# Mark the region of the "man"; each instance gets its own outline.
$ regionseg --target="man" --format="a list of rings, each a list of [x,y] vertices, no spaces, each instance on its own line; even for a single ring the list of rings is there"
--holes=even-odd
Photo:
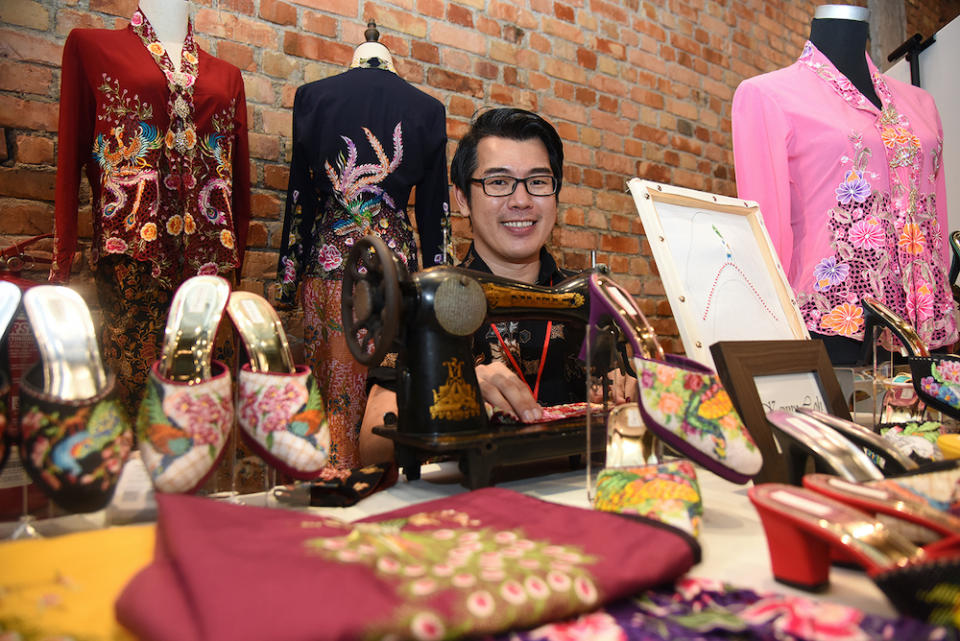
[[[552,125],[538,115],[520,108],[499,108],[481,113],[459,144],[450,168],[455,198],[461,212],[471,220],[474,238],[462,267],[538,285],[557,284],[572,273],[560,269],[545,247],[556,222],[562,175],[563,152],[561,139]],[[585,372],[576,359],[583,339],[583,330],[565,324],[538,320],[485,324],[474,337],[474,352],[478,356],[477,377],[484,400],[494,407],[531,423],[542,417],[541,405],[552,405],[584,400]],[[378,383],[383,381],[372,371],[370,393],[360,432],[360,455],[363,465],[393,459],[393,441],[373,434],[372,427],[382,424],[384,412],[396,411],[396,395]],[[625,401],[627,382],[622,377],[614,376],[613,402]]]

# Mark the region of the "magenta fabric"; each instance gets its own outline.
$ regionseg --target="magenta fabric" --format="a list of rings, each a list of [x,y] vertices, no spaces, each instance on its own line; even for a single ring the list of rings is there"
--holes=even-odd
[[[934,100],[927,92],[880,74],[868,57],[873,83],[884,109],[877,109],[845,78],[821,52],[808,42],[797,62],[788,67],[743,81],[734,94],[732,120],[737,185],[740,198],[758,201],[768,231],[810,331],[862,340],[864,331],[862,296],[875,296],[913,325],[931,349],[952,343],[957,339],[952,297],[946,275],[948,260],[945,179],[941,164],[943,140],[942,126]]]
[[[489,488],[408,507],[355,524],[290,511],[237,506],[184,495],[158,495],[159,511],[155,560],[131,580],[117,601],[117,619],[143,641],[297,640],[378,638],[391,633],[400,639],[434,639],[500,632],[576,615],[649,587],[673,581],[693,565],[694,549],[683,536],[640,520],[548,503],[503,489]]]

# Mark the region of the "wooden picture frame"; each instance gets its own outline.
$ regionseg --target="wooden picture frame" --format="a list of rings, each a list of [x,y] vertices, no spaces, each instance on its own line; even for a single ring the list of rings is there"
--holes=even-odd
[[[794,295],[766,229],[757,203],[633,178],[628,182],[681,337],[687,356],[708,366],[714,365],[708,347],[719,340],[772,340],[805,339],[809,337]]]
[[[793,409],[799,406],[812,407],[850,421],[850,416],[846,401],[824,345],[821,340],[787,340],[783,341],[719,341],[710,348],[721,380],[748,430],[759,448],[764,460],[761,472],[754,478],[754,482],[789,482],[785,457],[774,437],[766,418],[766,412],[775,409]]]

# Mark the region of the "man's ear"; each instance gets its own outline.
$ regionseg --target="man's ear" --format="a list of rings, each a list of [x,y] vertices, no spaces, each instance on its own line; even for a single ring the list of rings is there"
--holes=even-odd
[[[458,206],[458,210],[463,216],[470,217],[471,214],[470,207],[466,194],[458,187],[454,186],[453,190],[455,199]]]

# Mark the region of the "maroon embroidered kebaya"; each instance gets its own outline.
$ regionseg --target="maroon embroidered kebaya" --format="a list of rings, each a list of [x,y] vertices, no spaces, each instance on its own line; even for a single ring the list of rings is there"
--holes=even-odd
[[[77,245],[79,171],[84,168],[92,188],[93,230],[92,262],[107,254],[122,254],[153,264],[152,274],[163,286],[172,287],[191,275],[224,273],[240,266],[249,218],[249,160],[244,87],[239,69],[198,49],[190,24],[181,54],[181,69],[177,71],[142,11],[136,10],[127,28],[118,30],[77,29],[69,34],[63,54],[56,191],[56,241],[52,280],[67,280]]]

